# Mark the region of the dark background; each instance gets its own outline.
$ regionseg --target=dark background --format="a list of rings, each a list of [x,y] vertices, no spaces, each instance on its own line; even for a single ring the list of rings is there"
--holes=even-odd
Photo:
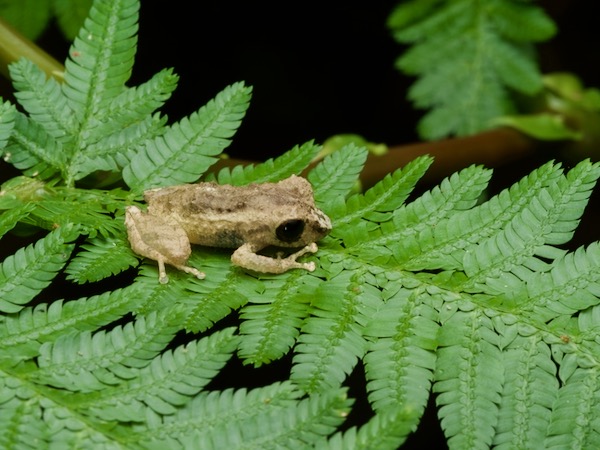
[[[278,155],[298,144],[314,138],[318,143],[336,133],[358,133],[372,141],[396,145],[418,141],[414,129],[422,112],[415,111],[404,98],[412,80],[394,70],[394,61],[403,48],[394,42],[385,26],[386,20],[397,1],[310,1],[267,4],[255,2],[206,2],[142,0],[139,45],[131,86],[145,81],[164,67],[173,67],[180,78],[179,87],[163,110],[173,122],[197,110],[227,85],[243,80],[255,89],[247,116],[227,152],[239,158],[261,160]],[[557,21],[559,33],[552,41],[538,47],[542,72],[571,71],[580,76],[588,86],[600,86],[600,58],[596,6],[594,1],[550,0],[537,2]],[[435,417],[435,409],[430,405],[418,431],[403,448],[420,448],[424,443],[444,449],[445,443]],[[543,154],[517,165],[498,170],[494,178],[497,189],[504,187],[551,157]],[[350,379],[352,397],[358,398],[357,407],[349,418],[350,424],[363,422],[368,411],[363,392],[354,391],[356,386],[364,386],[364,378],[359,367]],[[289,370],[288,361],[281,361],[264,369],[246,372],[242,367],[232,368],[242,386],[248,383],[246,376],[264,376],[257,384],[267,384],[279,367],[284,374]],[[50,27],[40,41],[40,45],[50,51],[59,61],[63,61],[69,45]],[[578,239],[584,243],[598,239],[597,224],[589,221],[581,227],[592,234]]]
[[[397,1],[320,1],[286,2],[281,6],[265,2],[222,2],[142,0],[139,45],[131,86],[144,81],[163,68],[171,66],[180,77],[179,86],[163,110],[173,120],[177,120],[202,106],[226,86],[237,81],[244,81],[255,89],[251,106],[228,152],[241,158],[261,160],[280,154],[298,144],[314,138],[318,143],[335,133],[359,133],[372,141],[394,145],[418,141],[414,126],[423,112],[414,110],[404,96],[412,81],[395,70],[394,61],[403,49],[392,38],[386,27],[386,20]],[[539,46],[540,62],[543,71],[571,71],[579,75],[588,86],[600,86],[600,58],[595,1],[543,0],[536,3],[552,16],[559,28],[559,34],[550,42]],[[69,45],[58,36],[55,29],[49,28],[39,43],[62,62]]]

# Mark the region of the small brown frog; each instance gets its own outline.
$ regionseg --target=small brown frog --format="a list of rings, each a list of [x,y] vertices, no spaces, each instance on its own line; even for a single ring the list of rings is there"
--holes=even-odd
[[[144,197],[148,205],[146,213],[135,206],[127,206],[125,220],[129,241],[134,252],[157,261],[159,265],[159,282],[168,283],[164,263],[203,279],[205,274],[186,264],[191,252],[191,244],[217,247],[236,248],[231,258],[233,264],[258,272],[281,273],[296,268],[312,271],[316,268],[314,262],[302,263],[296,261],[301,255],[317,252],[316,242],[331,231],[331,220],[315,206],[312,187],[306,179],[295,175],[276,183],[253,184],[239,187],[206,182],[153,189],[145,192]],[[284,258],[273,258],[256,253],[269,246],[302,249]]]

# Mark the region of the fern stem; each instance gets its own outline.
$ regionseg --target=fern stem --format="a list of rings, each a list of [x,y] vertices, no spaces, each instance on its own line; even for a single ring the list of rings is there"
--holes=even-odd
[[[8,66],[11,63],[23,57],[32,61],[46,73],[50,76],[54,77],[59,81],[63,81],[64,66],[30,40],[24,37],[0,17],[0,71],[5,78],[9,79]]]

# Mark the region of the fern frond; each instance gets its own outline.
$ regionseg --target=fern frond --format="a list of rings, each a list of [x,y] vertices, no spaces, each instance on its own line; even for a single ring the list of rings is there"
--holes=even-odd
[[[278,181],[289,177],[294,174],[298,174],[307,167],[319,151],[321,147],[310,140],[304,144],[296,146],[275,159],[271,158],[263,163],[254,165],[239,165],[232,168],[222,168],[217,175],[207,177],[208,181],[213,180],[217,180],[219,184],[229,184],[238,186],[253,183],[261,183],[271,181]]]
[[[370,345],[364,359],[369,401],[375,411],[379,412],[391,407],[402,407],[414,412],[418,420],[423,413],[428,399],[436,361],[437,333],[439,329],[437,312],[424,301],[427,297],[424,292],[401,289],[393,293],[396,288],[395,283],[390,283],[387,288],[394,294],[386,302],[372,317],[365,333],[376,338]],[[391,294],[384,290],[386,296]]]
[[[88,16],[69,52],[70,56],[65,63],[66,70],[63,91],[83,130],[89,129],[90,122],[109,115],[110,104],[124,89],[125,84],[131,74],[137,39],[139,2],[135,0],[111,0],[93,3]]]
[[[0,324],[0,356],[18,361],[25,358],[37,355],[39,347],[43,342],[50,342],[69,331],[91,331],[108,324],[129,313],[146,300],[141,294],[141,287],[135,283],[125,288],[107,292],[90,297],[70,301],[56,300],[49,304],[40,304],[34,308],[26,307],[17,314],[4,316]]]
[[[357,194],[349,198],[345,206],[345,211],[335,211],[333,215],[334,227],[332,231],[333,235],[342,236],[350,230],[347,230],[363,218],[374,222],[384,222],[390,219],[393,211],[397,210],[406,200],[417,182],[424,174],[433,161],[431,157],[420,157],[407,164],[404,168],[396,170],[393,174],[389,174],[363,194]]]
[[[19,169],[24,171],[25,175],[42,179],[48,179],[57,174],[65,174],[67,167],[66,156],[61,143],[51,136],[36,122],[28,118],[20,112],[16,112],[14,119],[14,128],[10,139],[4,151],[4,159]]]
[[[15,96],[34,122],[42,126],[46,133],[55,139],[63,142],[72,139],[75,132],[75,119],[59,84],[55,78],[46,78],[46,74],[37,66],[25,58],[22,58],[8,67],[15,90]]]
[[[47,229],[52,229],[58,226],[62,227],[72,223],[81,224],[82,234],[87,234],[93,238],[99,233],[105,237],[118,234],[123,232],[123,226],[121,220],[116,220],[107,213],[105,205],[93,199],[83,202],[81,197],[76,204],[68,199],[51,198],[37,203],[35,208],[27,218],[25,222]]]
[[[364,147],[359,147],[353,144],[347,144],[339,150],[328,155],[308,174],[308,179],[312,184],[316,203],[322,206],[325,212],[329,213],[331,209],[331,205],[336,203],[336,201],[343,204],[343,200],[349,195],[352,189],[356,185],[360,173],[366,160],[368,152]]]
[[[286,277],[279,277],[270,281],[262,292],[249,296],[249,304],[243,307],[240,312],[240,316],[243,321],[240,325],[241,340],[239,347],[239,355],[246,364],[252,364],[256,367],[280,358],[287,353],[294,344],[304,320],[308,317],[309,305],[309,299],[313,297],[319,283],[315,277],[307,277],[300,273],[295,272]]]
[[[515,293],[528,292],[528,301],[517,305],[506,304],[519,308],[515,311],[527,312],[536,322],[545,323],[562,314],[570,315],[588,308],[597,304],[600,297],[600,243],[596,242],[585,248],[580,248],[575,251],[555,260],[547,272],[534,272],[527,280],[515,289]]]
[[[315,449],[320,450],[397,450],[406,439],[410,432],[413,431],[412,425],[418,418],[415,412],[408,407],[400,407],[398,408],[390,408],[375,415],[367,422],[358,428],[353,427],[342,433],[340,431],[327,440],[320,441],[315,445]]]
[[[550,419],[550,413],[557,398],[559,385],[556,375],[556,366],[552,362],[550,346],[541,340],[539,335],[517,336],[503,353],[505,370],[505,379],[496,432],[493,444],[498,450],[506,450],[518,448],[534,448],[539,446],[546,436]]]
[[[68,244],[78,236],[77,230],[73,227],[65,226],[51,232],[46,236],[35,243],[19,250],[13,255],[7,257],[0,265],[0,312],[14,313],[19,311],[50,283],[67,261],[75,244]]]
[[[81,151],[77,153],[71,163],[71,171],[74,180],[79,180],[96,171],[100,170],[118,172],[129,164],[138,149],[142,147],[149,141],[159,136],[163,133],[167,118],[157,113],[125,128],[120,128],[114,133],[105,135],[97,142],[91,143]]]
[[[126,166],[139,148],[163,133],[166,122],[166,117],[161,117],[159,113],[152,115],[153,111],[163,105],[177,85],[178,77],[169,69],[165,69],[152,77],[148,82],[133,88],[127,88],[110,104],[110,116],[98,120],[94,119],[94,126],[86,138],[87,145],[81,148],[72,163],[73,167],[74,179],[80,179],[97,170],[119,171]]]
[[[142,426],[134,426],[133,430],[127,430],[130,442],[142,442],[145,447],[149,447],[151,443],[155,443],[152,448],[167,448],[186,447],[186,443],[201,448],[219,448],[211,443],[214,433],[217,437],[230,427],[232,423],[243,421],[241,426],[247,421],[252,421],[253,416],[264,417],[272,411],[277,413],[290,405],[295,405],[301,393],[289,382],[273,384],[263,387],[250,390],[242,389],[236,391],[229,389],[222,391],[204,392],[199,394],[173,415],[165,416],[163,424],[156,424],[152,427]]]
[[[232,310],[237,310],[248,301],[248,297],[259,294],[265,289],[260,281],[252,277],[239,277],[239,269],[232,267],[229,254],[225,252],[219,252],[214,249],[196,248],[188,262],[192,266],[206,273],[206,278],[202,280],[197,280],[184,273],[174,270],[169,273],[169,278],[176,282],[165,285],[157,284],[158,272],[155,266],[143,266],[136,281],[144,288],[144,295],[147,299],[144,310],[167,307],[174,302],[185,307],[185,318],[181,322],[182,328],[190,332],[203,332],[210,328],[213,324],[230,314]]]
[[[347,398],[344,390],[333,390],[301,400],[296,400],[299,394],[289,383],[276,384],[248,391],[244,389],[236,391],[230,390],[201,394],[172,416],[165,416],[164,425],[141,430],[131,438],[147,443],[152,442],[154,448],[244,448],[310,448],[317,441],[331,432],[342,422],[351,402]]]
[[[68,265],[65,270],[67,274],[67,279],[75,281],[78,283],[94,282],[119,273],[133,266],[137,265],[138,261],[122,235],[121,237],[99,238],[90,239],[87,244],[82,245],[81,249]]]
[[[498,346],[498,336],[493,328],[492,321],[479,310],[464,312],[459,310],[445,322],[440,330],[438,355],[433,392],[437,393],[436,403],[439,407],[438,415],[450,448],[488,449],[491,444],[498,419],[498,410],[504,378],[504,368],[502,364],[502,355]]]
[[[0,406],[0,448],[7,449],[18,449],[48,448],[51,439],[44,421],[42,408],[36,400],[36,393],[18,378],[9,376],[4,371],[0,371],[0,395],[2,399]]]
[[[600,164],[592,164],[588,161],[583,161],[570,171],[567,177],[562,177],[550,187],[539,191],[535,202],[512,220],[502,231],[477,245],[472,249],[467,250],[463,259],[465,273],[471,278],[465,285],[466,289],[482,289],[484,283],[493,289],[490,293],[495,293],[500,283],[493,280],[504,279],[502,274],[509,272],[522,279],[528,279],[532,270],[543,272],[547,265],[534,255],[554,259],[557,255],[556,248],[548,246],[564,243],[568,241],[577,225],[597,179],[600,175]]]
[[[5,159],[6,156],[4,148],[10,136],[11,136],[14,125],[15,115],[15,109],[13,105],[8,102],[0,103],[0,155],[1,153]]]
[[[574,448],[595,448],[600,446],[600,434],[596,425],[600,412],[600,388],[599,384],[600,374],[597,367],[590,368],[578,368],[566,381],[565,385],[560,388],[556,402],[553,409],[550,423],[544,444],[544,448],[551,449]]]
[[[532,56],[531,42],[545,40],[551,37],[556,30],[552,22],[539,7],[510,0],[502,0],[480,4],[467,0],[455,1],[409,2],[399,5],[390,18],[389,24],[398,42],[414,44],[397,61],[398,68],[408,74],[419,75],[419,79],[410,89],[409,96],[418,108],[433,108],[423,119],[419,125],[421,135],[429,139],[440,138],[450,134],[467,135],[491,127],[491,119],[511,112],[516,107],[507,89],[531,95],[542,89],[541,76]],[[529,21],[526,26],[517,26],[525,20]],[[513,18],[518,16],[520,20],[513,22]]]
[[[162,106],[169,98],[177,86],[179,78],[171,69],[164,69],[153,75],[151,79],[146,82],[131,88],[126,88],[116,97],[110,102],[110,115],[100,118],[97,124],[93,130],[93,136],[99,139],[114,132],[116,128],[127,128],[145,119]]]
[[[562,177],[562,171],[560,165],[549,162],[534,171],[509,188],[502,191],[497,195],[469,210],[463,211],[441,220],[425,233],[432,234],[432,238],[421,244],[422,254],[414,255],[404,265],[411,270],[436,269],[450,270],[462,268],[462,257],[464,249],[493,235],[506,227],[511,220],[525,209],[530,208],[540,190],[553,185]]]
[[[31,203],[26,203],[10,209],[5,211],[0,214],[0,237],[4,236],[6,233],[16,226],[18,222],[22,221],[34,209],[34,205]]]
[[[229,143],[229,139],[235,132],[248,106],[251,90],[242,83],[236,83],[226,88],[196,113],[167,128],[164,134],[155,138],[137,153],[123,172],[124,181],[134,190],[140,191],[150,188],[196,181],[216,160],[214,156],[221,152]]]
[[[212,334],[202,339],[163,353],[152,360],[150,364],[139,370],[135,377],[101,393],[82,397],[83,402],[78,406],[84,409],[89,405],[90,411],[103,420],[116,420],[124,422],[154,421],[147,416],[154,415],[158,421],[160,415],[169,415],[175,413],[177,409],[187,403],[211,381],[231,357],[237,347],[238,337],[234,335],[234,328],[228,328]]]
[[[311,315],[304,323],[295,350],[292,371],[290,378],[308,393],[322,392],[339,387],[346,377],[351,372],[358,361],[365,353],[367,345],[359,324],[364,324],[381,301],[379,291],[365,281],[370,275],[357,272],[343,271],[325,283],[321,283],[313,299]]]
[[[492,172],[474,165],[443,180],[441,184],[423,194],[417,199],[410,203],[402,206],[393,213],[391,220],[382,223],[375,227],[365,221],[352,229],[343,237],[345,245],[351,248],[351,252],[369,260],[386,261],[393,257],[398,264],[403,264],[420,253],[421,246],[426,246],[428,242],[427,238],[419,240],[420,235],[428,236],[432,228],[449,216],[470,208],[476,203],[481,193],[485,189]],[[365,230],[367,225],[373,229],[369,231]]]
[[[134,322],[129,322],[123,326],[117,326],[108,331],[101,330],[93,334],[89,331],[64,334],[52,342],[46,342],[41,346],[38,360],[39,370],[30,376],[37,382],[72,391],[87,392],[101,390],[109,385],[119,384],[122,380],[134,377],[137,373],[137,369],[144,367],[167,346],[179,329],[179,324],[172,319],[170,311],[158,313],[154,312],[146,316],[138,316]]]

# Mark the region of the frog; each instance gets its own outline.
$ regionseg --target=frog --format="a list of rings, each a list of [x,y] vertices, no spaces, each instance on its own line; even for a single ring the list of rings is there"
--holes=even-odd
[[[318,249],[317,242],[331,232],[332,224],[330,218],[316,206],[312,186],[308,180],[300,176],[294,175],[277,182],[256,183],[240,186],[203,182],[154,188],[143,192],[147,207],[145,211],[135,205],[126,206],[125,222],[129,243],[136,254],[158,262],[159,282],[165,285],[169,280],[165,268],[166,264],[201,279],[205,277],[204,273],[188,265],[192,244],[204,246],[235,249],[231,256],[232,264],[253,272],[279,274],[295,269],[303,269],[312,272],[316,267],[314,262],[298,262],[298,258],[308,253],[316,253]],[[258,253],[270,247],[282,249],[300,249],[284,257],[281,251],[274,257]]]

